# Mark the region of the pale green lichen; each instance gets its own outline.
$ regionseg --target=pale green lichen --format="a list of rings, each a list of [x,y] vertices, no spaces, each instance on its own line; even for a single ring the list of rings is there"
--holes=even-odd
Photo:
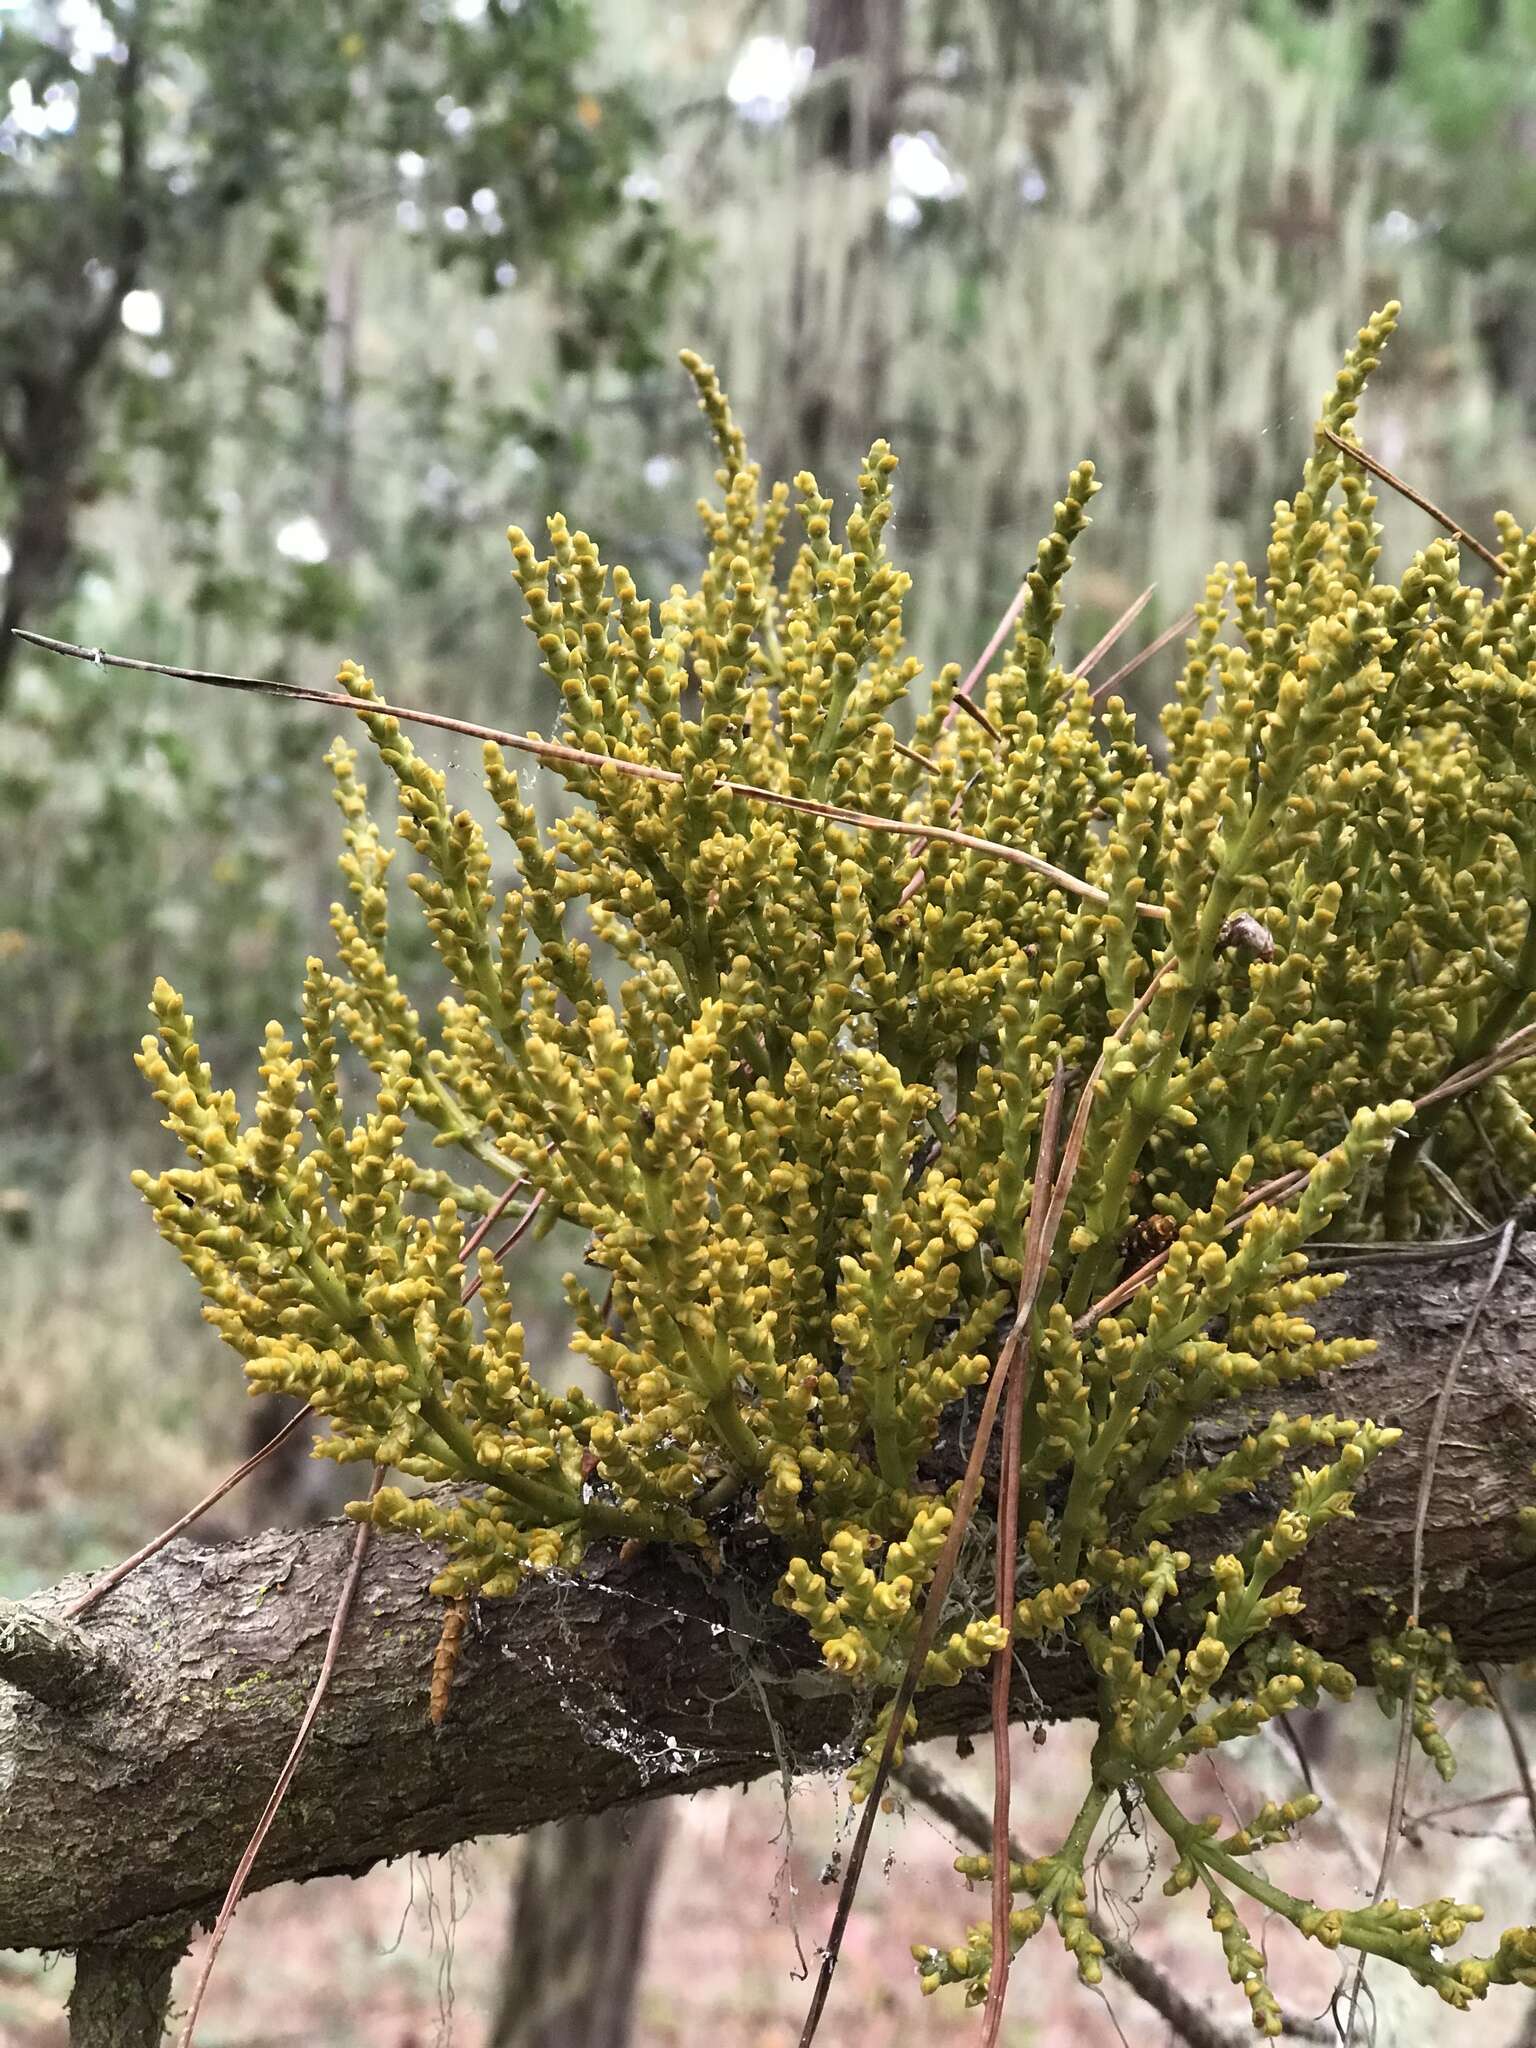
[[[1306,1387],[1367,1347],[1314,1335],[1307,1313],[1340,1279],[1308,1270],[1302,1246],[1325,1232],[1435,1234],[1453,1220],[1445,1179],[1489,1207],[1536,1168],[1530,1084],[1513,1071],[1413,1117],[1413,1100],[1529,1018],[1536,982],[1536,544],[1505,521],[1502,582],[1490,598],[1460,582],[1455,547],[1437,540],[1382,584],[1368,475],[1320,434],[1258,579],[1241,566],[1212,573],[1155,756],[1118,698],[1099,707],[1054,650],[1062,584],[1097,481],[1076,469],[974,718],[953,716],[959,669],[935,678],[906,745],[891,722],[918,679],[901,640],[906,579],[885,549],[895,457],[877,442],[841,533],[813,477],[795,480],[800,540],[780,569],[791,493],[761,485],[711,371],[688,359],[721,456],[700,584],[653,607],[558,518],[545,555],[514,531],[513,566],[560,710],[571,810],[542,835],[503,748],[486,747],[486,781],[516,872],[496,881],[490,842],[353,666],[341,678],[399,795],[411,882],[453,992],[424,1018],[389,965],[389,863],[346,743],[331,752],[346,836],[334,963],[309,963],[299,1050],[273,1025],[252,1123],[213,1084],[178,996],[160,984],[141,1064],[192,1164],[139,1183],[256,1387],[302,1395],[332,1424],[325,1451],[447,1486],[425,1497],[387,1486],[359,1514],[446,1545],[441,1594],[511,1594],[527,1571],[574,1564],[595,1535],[714,1547],[717,1515],[758,1520],[784,1547],[779,1600],[804,1619],[832,1672],[889,1709],[952,1513],[950,1443],[1016,1294],[1048,1082],[1103,1055],[1080,1164],[1037,1310],[1021,1446],[1019,1636],[1069,1635],[1098,1675],[1101,1730],[1082,1811],[1059,1851],[1017,1872],[1016,1942],[1051,1919],[1090,1982],[1101,1966],[1084,1908],[1084,1860],[1111,1795],[1137,1796],[1178,1852],[1172,1890],[1198,1887],[1261,2032],[1280,2024],[1238,1893],[1327,1943],[1392,1957],[1454,2005],[1536,1972],[1536,1932],[1515,1931],[1481,1962],[1442,1957],[1477,1911],[1451,1903],[1324,1913],[1260,1878],[1249,1853],[1305,1819],[1306,1802],[1263,1812],[1226,1840],[1176,1807],[1166,1781],[1187,1761],[1353,1679],[1288,1631],[1301,1602],[1289,1569],[1397,1433],[1304,1408]],[[578,1347],[613,1383],[616,1409],[546,1389],[527,1364],[504,1273],[482,1244],[466,1305],[465,1232],[515,1180],[586,1233],[603,1289],[568,1280]],[[1006,1640],[988,1580],[960,1572],[924,1682],[953,1683]],[[1279,1507],[1237,1553],[1199,1557],[1198,1518],[1266,1487]],[[1194,1424],[1224,1402],[1287,1402],[1212,1463],[1190,1458]],[[991,1938],[980,1929],[960,1948],[918,1950],[923,1983],[985,1991]],[[1365,326],[1323,414],[1344,435],[1396,309]],[[924,841],[827,819],[818,802],[952,834]],[[361,1114],[342,1108],[343,1039],[375,1077]],[[1157,1245],[1166,1263],[1108,1310],[1102,1299]],[[1438,1648],[1414,1667],[1442,1690],[1457,1682]]]

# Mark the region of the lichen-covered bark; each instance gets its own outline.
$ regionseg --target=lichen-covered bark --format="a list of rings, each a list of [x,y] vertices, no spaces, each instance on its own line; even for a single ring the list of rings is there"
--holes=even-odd
[[[743,1780],[777,1767],[780,1748],[802,1769],[832,1763],[857,1731],[858,1706],[822,1674],[802,1626],[771,1605],[775,1556],[745,1538],[730,1546],[718,1575],[690,1557],[596,1553],[578,1578],[531,1582],[516,1600],[478,1606],[442,1730],[427,1724],[427,1685],[441,1611],[426,1591],[433,1558],[415,1542],[377,1538],[314,1743],[254,1873],[253,1885],[362,1868],[379,1859],[669,1793]],[[82,1947],[150,1921],[205,1916],[215,1907],[286,1751],[320,1660],[352,1531],[338,1524],[211,1549],[177,1543],[105,1598],[81,1622],[126,1679],[118,1690],[88,1690],[78,1707],[53,1706],[0,1683],[0,1947]],[[1361,1272],[1327,1309],[1326,1324],[1377,1337],[1379,1352],[1316,1392],[1311,1405],[1403,1424],[1405,1442],[1376,1466],[1358,1518],[1334,1529],[1305,1562],[1306,1632],[1357,1666],[1391,1599],[1406,1605],[1422,1441],[1451,1350],[1489,1270],[1485,1257]],[[1536,1571],[1513,1553],[1516,1511],[1536,1496],[1536,1277],[1512,1260],[1463,1363],[1426,1521],[1427,1617],[1452,1623],[1464,1657],[1503,1660],[1536,1652]],[[1020,1710],[1065,1717],[1090,1704],[1084,1671],[1070,1656],[1034,1658]],[[932,1734],[985,1724],[984,1686],[923,1697],[924,1728]],[[75,1581],[33,1603],[57,1614],[81,1588]],[[1219,1450],[1236,1423],[1209,1426],[1209,1449]]]

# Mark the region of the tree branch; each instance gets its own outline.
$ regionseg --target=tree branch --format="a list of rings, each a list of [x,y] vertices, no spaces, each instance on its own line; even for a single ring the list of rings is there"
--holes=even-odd
[[[823,1674],[803,1626],[770,1602],[782,1560],[769,1542],[745,1528],[726,1541],[724,1570],[654,1549],[626,1559],[599,1549],[579,1576],[532,1581],[515,1600],[479,1603],[467,1634],[445,1725],[433,1731],[426,1705],[442,1609],[426,1592],[434,1557],[404,1537],[374,1544],[324,1715],[252,1878],[253,1885],[365,1868],[376,1860],[652,1797],[749,1779],[778,1768],[779,1749],[801,1769],[836,1768],[862,1729],[860,1706]],[[122,1691],[85,1688],[67,1707],[0,1684],[0,1947],[84,1948],[153,1921],[209,1919],[287,1752],[320,1661],[353,1530],[338,1524],[211,1549],[175,1543],[94,1606],[82,1633],[126,1679]],[[1405,1441],[1375,1466],[1358,1518],[1331,1527],[1303,1561],[1304,1632],[1362,1673],[1390,1600],[1406,1608],[1423,1445],[1447,1362],[1488,1273],[1485,1256],[1363,1269],[1317,1319],[1324,1327],[1378,1337],[1380,1349],[1301,1402],[1404,1426]],[[1451,1622],[1463,1657],[1501,1662],[1536,1652],[1536,1573],[1512,1548],[1518,1510],[1536,1497],[1536,1278],[1511,1259],[1464,1358],[1425,1521],[1425,1620]],[[1029,1663],[1041,1713],[1060,1719],[1089,1709],[1093,1687],[1081,1661],[1058,1653]],[[985,1725],[986,1680],[921,1698],[928,1735]],[[1275,1503],[1272,1496],[1179,1534],[1203,1555],[1229,1546]],[[1218,1457],[1242,1436],[1244,1416],[1206,1424],[1199,1454]],[[57,1619],[84,1585],[78,1577],[28,1604],[28,1616]]]

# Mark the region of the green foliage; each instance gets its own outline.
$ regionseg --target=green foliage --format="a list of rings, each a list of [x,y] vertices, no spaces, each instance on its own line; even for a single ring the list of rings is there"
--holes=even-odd
[[[1525,380],[1505,330],[1529,315],[1528,261],[1536,236],[1536,161],[1525,126],[1536,80],[1536,9],[1531,0],[1416,0],[1412,6],[1385,8],[1325,0],[1303,7],[1295,0],[1256,0],[1254,12],[1290,62],[1343,86],[1349,140],[1376,169],[1399,236],[1431,245],[1444,259],[1448,283],[1462,270],[1478,297],[1477,323],[1495,388],[1515,393]]]
[[[293,975],[292,913],[310,914],[295,855],[264,828],[292,785],[296,748],[232,714],[190,739],[176,732],[174,698],[146,680],[60,695],[8,629],[39,623],[211,667],[226,653],[281,668],[307,643],[386,636],[403,653],[396,604],[441,659],[473,633],[473,571],[442,588],[466,477],[502,501],[572,443],[531,377],[508,400],[501,357],[534,325],[541,357],[566,374],[645,370],[683,251],[669,220],[627,182],[654,135],[638,91],[604,70],[588,0],[495,0],[472,18],[410,0],[164,0],[71,9],[25,0],[0,11],[0,694],[8,719],[0,797],[38,851],[0,879],[0,1068],[87,1066],[101,1096],[100,1046],[137,1007],[146,967],[122,953],[145,941],[178,973],[204,929],[241,931],[240,981],[261,1020]],[[435,374],[419,343],[433,299],[454,304],[456,331],[475,337],[454,377]]]
[[[1486,1684],[1467,1672],[1456,1655],[1449,1630],[1410,1625],[1390,1637],[1378,1636],[1370,1644],[1371,1667],[1378,1705],[1384,1714],[1408,1711],[1415,1739],[1442,1779],[1449,1781],[1455,1774],[1455,1758],[1433,1711],[1436,1701],[1449,1700],[1484,1708],[1493,1705]]]
[[[1178,1852],[1170,1889],[1198,1888],[1262,2032],[1280,2021],[1235,1893],[1281,1912],[1313,1939],[1391,1957],[1458,2006],[1500,1981],[1536,1982],[1536,1933],[1512,1933],[1484,1960],[1442,1959],[1477,1910],[1449,1902],[1325,1913],[1261,1879],[1250,1854],[1306,1817],[1268,1807],[1230,1838],[1179,1809],[1167,1783],[1185,1764],[1352,1679],[1293,1635],[1296,1559],[1353,1501],[1397,1431],[1307,1410],[1305,1389],[1368,1347],[1315,1335],[1307,1314],[1341,1278],[1308,1271],[1304,1246],[1323,1233],[1450,1225],[1451,1198],[1534,1178],[1530,1086],[1503,1073],[1414,1117],[1414,1098],[1498,1046],[1536,997],[1536,686],[1527,679],[1536,546],[1507,526],[1504,576],[1492,598],[1460,583],[1455,549],[1438,540],[1384,584],[1368,476],[1320,434],[1258,578],[1241,565],[1212,572],[1155,758],[1118,698],[1100,707],[1054,652],[1063,583],[1097,483],[1088,463],[1072,471],[1015,631],[979,695],[987,724],[953,716],[957,668],[934,679],[907,747],[889,721],[918,679],[901,631],[908,580],[885,549],[895,457],[877,441],[841,529],[811,474],[766,492],[710,370],[687,358],[720,456],[701,579],[653,609],[582,533],[551,519],[547,554],[514,529],[513,566],[560,714],[571,810],[542,834],[502,746],[486,746],[485,778],[516,873],[500,885],[486,833],[350,663],[341,679],[397,792],[412,889],[452,990],[427,1019],[391,963],[389,865],[348,744],[331,751],[346,840],[333,962],[309,962],[297,1044],[271,1023],[251,1121],[215,1085],[179,996],[161,982],[140,1064],[191,1164],[137,1181],[255,1387],[300,1394],[331,1420],[326,1455],[387,1465],[434,1491],[386,1488],[356,1513],[444,1544],[443,1596],[511,1594],[527,1572],[575,1562],[596,1534],[716,1550],[726,1528],[755,1522],[783,1546],[779,1600],[803,1619],[837,1677],[888,1705],[953,1515],[952,1454],[965,1394],[987,1378],[1019,1280],[1047,1087],[1058,1066],[1094,1072],[1083,1151],[1033,1322],[1020,1451],[1021,1600],[1013,1617],[991,1612],[991,1578],[961,1569],[924,1684],[953,1684],[1016,1633],[1070,1637],[1098,1677],[1100,1735],[1081,1812],[1059,1851],[1017,1872],[1016,1941],[1052,1921],[1090,1983],[1101,1965],[1084,1909],[1084,1859],[1112,1796],[1138,1797]],[[615,1387],[614,1409],[544,1387],[530,1368],[499,1261],[465,1237],[518,1184],[589,1234],[587,1278],[567,1279],[578,1347]],[[1364,327],[1322,415],[1345,435],[1397,308]],[[979,1929],[958,1949],[918,1951],[923,1982],[985,1993],[990,1937]],[[1284,1402],[1223,1457],[1201,1460],[1193,1432],[1215,1409]],[[1268,1517],[1235,1552],[1199,1543],[1201,1518],[1256,1490]],[[1466,1689],[1447,1646],[1413,1650],[1428,1696]],[[371,1070],[371,1097],[343,1107],[347,1058]],[[905,834],[858,829],[827,809],[904,821]],[[622,963],[616,992],[594,970],[594,939]],[[1124,1288],[1152,1241],[1166,1256]]]
[[[265,465],[273,458],[273,381],[298,409],[311,475],[316,442],[345,473],[349,417],[366,376],[355,359],[360,239],[417,247],[489,296],[529,274],[545,281],[551,342],[565,371],[615,363],[632,372],[653,365],[656,324],[679,258],[676,237],[653,201],[629,194],[626,179],[653,130],[634,90],[593,82],[595,33],[587,0],[496,0],[471,17],[402,0],[278,0],[252,8],[215,0],[157,0],[72,11],[24,0],[0,21],[0,58],[10,102],[0,132],[0,525],[13,561],[5,623],[71,594],[85,563],[75,530],[81,510],[100,496],[158,486],[160,519],[195,578],[193,609],[320,638],[333,632],[355,600],[341,561],[254,571],[220,535],[221,459],[232,440]],[[344,472],[326,493],[333,527],[367,529],[367,509],[348,505]],[[216,422],[205,367],[212,357],[226,384]],[[333,532],[338,558],[361,533]]]
[[[271,1001],[265,990],[278,974],[297,976],[305,955],[283,835],[278,773],[303,738],[241,708],[232,730],[247,741],[208,749],[184,731],[162,690],[91,670],[77,682],[33,671],[25,678],[9,717],[0,769],[0,810],[25,857],[7,861],[0,886],[0,1070],[23,1093],[30,1082],[44,1095],[65,1078],[44,1063],[63,1054],[105,1064],[154,964],[169,958],[202,960],[205,995],[219,1016],[221,1045],[235,1046],[259,1031]],[[133,1076],[113,1073],[114,1061],[91,1091],[91,1116],[102,1118],[114,1096],[122,1104]],[[206,955],[200,935],[211,926],[229,935],[215,959]]]

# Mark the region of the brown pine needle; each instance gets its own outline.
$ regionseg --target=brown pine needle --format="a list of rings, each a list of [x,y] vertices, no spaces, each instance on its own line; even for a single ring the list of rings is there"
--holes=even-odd
[[[1081,679],[1086,679],[1104,656],[1109,652],[1150,601],[1156,589],[1155,584],[1146,588],[1117,619],[1073,671]]]
[[[991,1376],[947,1537],[927,1592],[912,1652],[891,1706],[885,1742],[850,1855],[799,2048],[810,2048],[824,2008],[881,1801],[904,1733],[906,1717],[920,1675],[938,1631],[963,1541],[980,1493],[984,1464],[1004,1391],[1024,1347],[1035,1304],[1049,1258],[1048,1244],[1042,1257],[1022,1274],[1018,1310]],[[1036,1178],[1042,1179],[1038,1160]]]
[[[541,1188],[537,1191],[503,1243],[494,1250],[492,1257],[497,1264],[516,1246],[531,1225],[542,1205],[547,1191]],[[466,1284],[463,1293],[463,1300],[466,1305],[481,1291],[484,1275],[478,1271]]]
[[[515,1197],[527,1183],[527,1175],[519,1175],[498,1197],[494,1204],[479,1221],[464,1242],[459,1262],[466,1266],[481,1244]]]
[[[980,2048],[995,2048],[1002,2020],[1011,1964],[1010,1828],[1012,1775],[1009,1718],[1017,1560],[1020,1446],[1027,1376],[1017,1363],[1008,1383],[1000,1464],[995,1569],[997,1612],[1008,1639],[992,1660],[992,1735],[994,1770],[991,1901],[993,1951]],[[1026,1281],[1045,1266],[1040,1254],[1052,1211],[1066,1075],[1059,1060],[1047,1101],[1037,1158],[1036,1184],[1031,1196],[1025,1255]],[[1069,1180],[1076,1162],[1068,1160],[1062,1170]]]
[[[1091,694],[1092,701],[1096,704],[1116,692],[1120,685],[1173,641],[1188,630],[1194,622],[1195,614],[1192,607],[1184,613],[1136,655],[1132,657],[1107,679],[1095,687]]]
[[[993,741],[1000,744],[1002,740],[1002,732],[970,695],[957,693],[951,704],[950,710],[960,710],[982,728]]]
[[[584,767],[670,786],[682,785],[682,773],[652,764],[592,752],[555,742],[396,704],[262,678],[198,670],[120,656],[16,628],[16,636],[50,651],[93,663],[274,696],[345,711],[363,717],[388,717],[490,742],[550,762]],[[1107,893],[1021,848],[949,828],[867,813],[722,777],[715,787],[746,800],[815,817],[858,831],[888,834],[926,843],[936,840],[1028,869],[1083,900],[1108,905]],[[1165,923],[1169,913],[1159,904],[1137,903],[1138,914]]]
[[[897,739],[893,738],[891,744],[894,751],[919,766],[927,773],[934,774],[940,772],[938,763],[920,752]]]
[[[277,1450],[305,1424],[317,1419],[307,1405],[284,1424],[268,1442],[231,1472],[190,1509],[140,1549],[108,1571],[65,1611],[66,1618],[77,1617],[200,1518]]]
[[[1441,509],[1356,443],[1345,439],[1329,428],[1324,427],[1320,430],[1328,441],[1431,518],[1460,543],[1480,557],[1502,581],[1507,573],[1505,564],[1484,544]]]
[[[947,710],[940,730],[946,730],[958,712],[967,712],[975,718],[978,714],[972,694],[1020,613],[1027,599],[1029,585],[1027,576],[1021,583],[988,642],[959,687]],[[996,738],[996,729],[983,714],[979,719]]]
[[[322,1664],[295,1739],[232,1879],[216,1921],[194,1986],[177,2048],[190,2048],[200,2011],[217,1956],[252,1869],[298,1769],[332,1677],[365,1562],[372,1525],[365,1521],[358,1526],[347,1573],[337,1602]],[[384,1467],[375,1467],[368,1499],[372,1500],[384,1476]]]

